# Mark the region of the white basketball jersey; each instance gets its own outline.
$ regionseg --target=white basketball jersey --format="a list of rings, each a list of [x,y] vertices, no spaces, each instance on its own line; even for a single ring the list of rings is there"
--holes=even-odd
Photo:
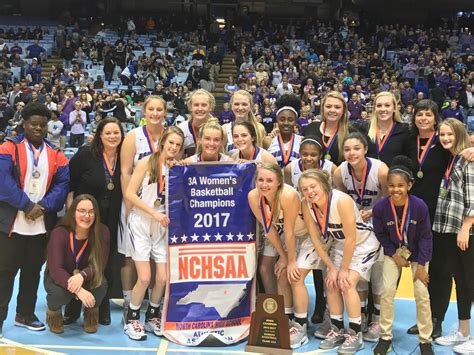
[[[279,145],[278,136],[273,138],[273,139],[267,151],[272,154],[276,159],[278,163],[281,167],[284,167],[282,162],[283,160],[283,156]],[[299,154],[299,150],[302,138],[300,135],[294,134],[294,141],[292,149],[290,155],[289,162],[300,158]],[[285,151],[289,149],[290,142],[286,142],[284,146]]]
[[[299,191],[299,180],[303,172],[301,158],[297,159],[290,162],[291,170],[291,180],[294,187]],[[330,161],[328,160],[324,160],[321,169],[327,171],[331,179],[332,173],[332,168],[334,164]]]
[[[196,154],[190,157],[192,162],[194,163],[201,162],[200,155],[201,154]],[[230,157],[224,154],[219,154],[219,160],[220,162],[225,161],[229,161],[230,159]]]
[[[329,209],[328,230],[328,236],[334,237],[333,247],[343,249],[345,240],[345,237],[343,229],[343,217],[339,215],[339,212],[337,207],[339,200],[344,194],[344,193],[333,188],[332,193],[331,204]],[[356,204],[354,204],[354,211],[356,219],[356,246],[364,242],[371,237],[374,237],[372,225],[363,222],[358,208]],[[316,224],[317,223],[311,203],[307,202],[311,212],[311,214]]]
[[[150,177],[148,171],[137,193],[138,197],[149,206],[156,208],[159,212],[165,211],[165,198],[166,194],[165,190],[166,182],[165,180],[168,169],[166,165],[162,163],[161,168],[163,179],[164,185],[162,195],[158,196],[158,182],[150,182]],[[158,198],[160,201],[160,207],[154,207],[155,202]],[[144,213],[135,207],[133,207],[134,211],[140,213]]]
[[[378,177],[378,171],[383,162],[377,159],[367,158],[370,166],[362,201],[354,188],[351,175],[349,171],[348,163],[345,161],[340,165],[342,182],[348,192],[356,203],[359,209],[364,208],[372,208],[373,206],[382,196],[381,186]],[[354,183],[356,184],[356,188],[360,190],[361,186],[361,182],[354,178]]]
[[[136,152],[135,153],[133,167],[137,166],[138,161],[147,156],[153,153],[150,148],[148,140],[146,136],[146,126],[141,126],[143,127],[138,127],[132,130],[135,134],[135,148]],[[155,150],[158,146],[158,141],[154,142],[152,137],[150,135],[150,141],[154,144]]]

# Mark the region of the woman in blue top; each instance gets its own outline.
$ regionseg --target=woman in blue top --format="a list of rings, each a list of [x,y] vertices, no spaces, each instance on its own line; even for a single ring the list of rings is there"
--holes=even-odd
[[[384,253],[383,275],[384,289],[381,299],[380,324],[380,339],[374,350],[374,354],[385,354],[391,351],[392,343],[392,332],[394,317],[394,299],[402,269],[402,267],[412,267],[417,319],[421,354],[433,354],[431,343],[432,324],[429,293],[427,287],[429,282],[428,265],[432,252],[432,235],[429,214],[427,205],[419,198],[408,194],[413,184],[414,178],[411,167],[411,161],[408,157],[396,156],[388,173],[388,190],[389,196],[382,199],[373,207],[372,214],[374,230],[377,238],[383,247]]]

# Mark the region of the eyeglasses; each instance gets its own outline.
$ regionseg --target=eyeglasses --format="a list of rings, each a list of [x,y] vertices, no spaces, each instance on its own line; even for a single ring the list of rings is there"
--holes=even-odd
[[[82,209],[76,209],[76,212],[83,217],[85,217],[87,215],[93,217],[94,217],[96,213],[94,210],[89,210],[89,211]]]

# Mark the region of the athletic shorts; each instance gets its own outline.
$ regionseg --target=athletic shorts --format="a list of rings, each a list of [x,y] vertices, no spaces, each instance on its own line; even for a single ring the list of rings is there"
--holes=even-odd
[[[134,261],[148,261],[152,259],[157,263],[166,263],[167,259],[167,252],[166,227],[164,227],[155,220],[148,216],[136,211],[132,211],[128,219],[129,243],[128,249],[131,257]]]

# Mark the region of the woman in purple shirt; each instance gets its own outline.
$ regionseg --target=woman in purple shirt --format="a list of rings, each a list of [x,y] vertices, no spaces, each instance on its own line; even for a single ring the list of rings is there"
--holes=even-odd
[[[98,306],[101,302],[107,290],[107,282],[104,276],[104,269],[108,260],[110,238],[108,228],[100,222],[99,206],[95,198],[87,194],[83,194],[76,197],[64,217],[50,234],[47,257],[48,259],[44,279],[44,284],[47,295],[47,323],[52,333],[63,333],[64,329],[63,319],[61,310],[62,306],[67,304],[75,297],[79,299],[84,306],[84,330],[89,333],[96,333],[98,325]]]

